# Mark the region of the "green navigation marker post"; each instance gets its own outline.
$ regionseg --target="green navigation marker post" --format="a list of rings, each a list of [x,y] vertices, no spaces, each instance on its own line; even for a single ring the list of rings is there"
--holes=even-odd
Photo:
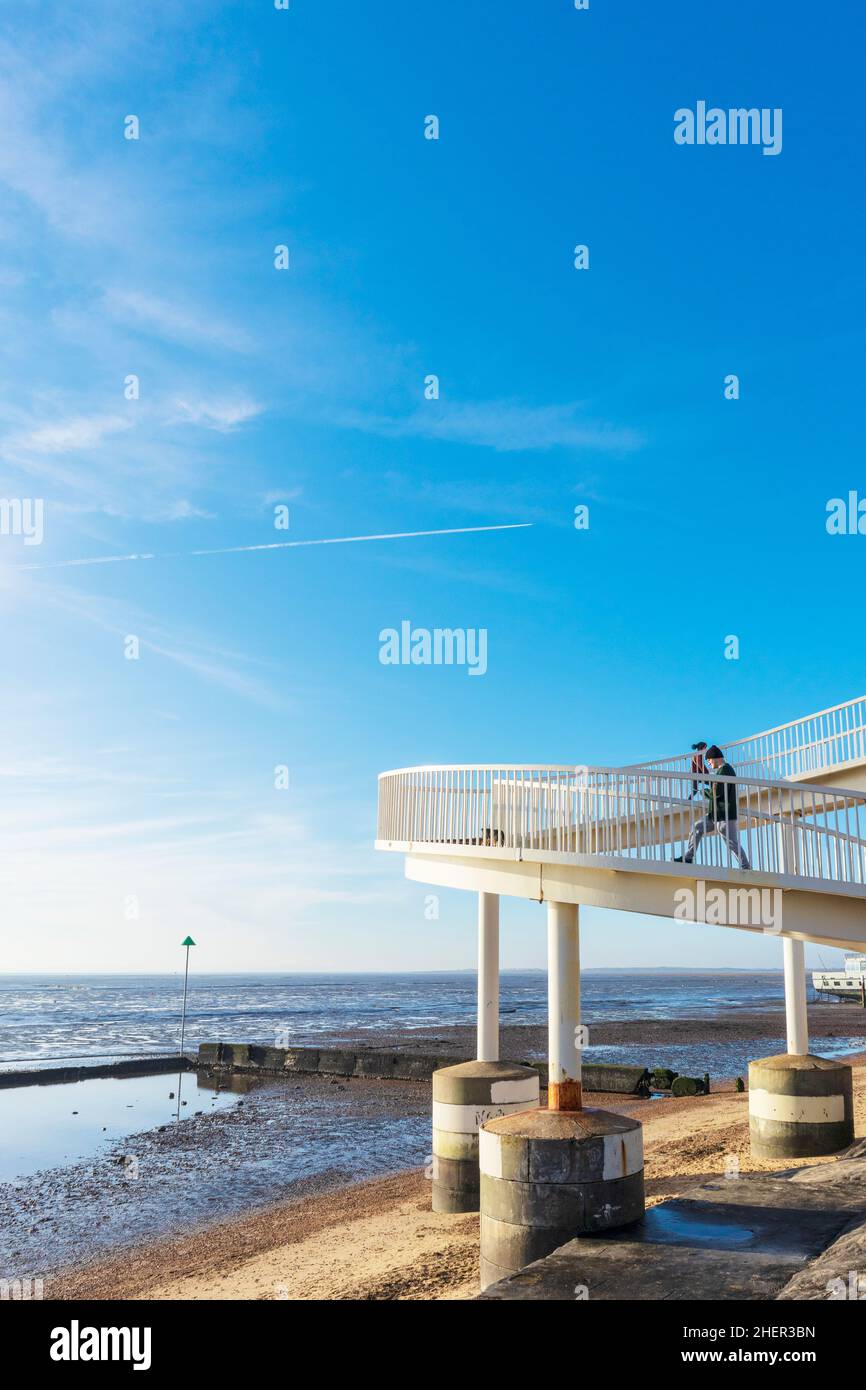
[[[184,982],[182,1010],[182,1020],[179,1055],[182,1064],[185,1034],[185,1020],[187,999],[189,960],[189,949],[197,943],[188,935],[181,944],[186,948]],[[180,1118],[182,1065],[179,1072],[177,1098],[178,1096],[177,1117]]]

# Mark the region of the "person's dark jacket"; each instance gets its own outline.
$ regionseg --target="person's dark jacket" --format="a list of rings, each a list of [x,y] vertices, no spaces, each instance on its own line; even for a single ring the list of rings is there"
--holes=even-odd
[[[735,782],[722,782],[714,779],[725,777],[735,777],[735,771],[726,760],[718,770],[710,774],[713,779],[706,787],[705,792],[708,802],[707,819],[714,822],[738,820],[738,796]]]

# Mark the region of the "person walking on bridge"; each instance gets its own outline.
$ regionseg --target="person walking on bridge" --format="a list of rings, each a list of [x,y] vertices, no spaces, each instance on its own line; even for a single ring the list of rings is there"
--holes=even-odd
[[[740,845],[738,827],[739,816],[737,791],[734,770],[725,759],[721,749],[716,745],[712,745],[705,751],[704,760],[712,777],[705,787],[707,806],[706,815],[695,823],[684,855],[674,857],[674,862],[689,864],[693,862],[697,848],[705,834],[719,833],[731,851],[736,855],[741,868],[747,870],[751,867],[746,851]],[[732,780],[717,780],[725,777]]]

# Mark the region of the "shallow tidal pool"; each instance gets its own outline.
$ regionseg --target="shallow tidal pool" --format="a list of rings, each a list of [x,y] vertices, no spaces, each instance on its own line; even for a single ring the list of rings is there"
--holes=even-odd
[[[81,1081],[0,1088],[0,1182],[10,1181],[42,1170],[98,1158],[125,1136],[176,1122],[196,1114],[237,1105],[239,1096],[228,1091],[215,1091],[211,1084],[200,1084],[195,1072],[176,1074],[86,1079]]]

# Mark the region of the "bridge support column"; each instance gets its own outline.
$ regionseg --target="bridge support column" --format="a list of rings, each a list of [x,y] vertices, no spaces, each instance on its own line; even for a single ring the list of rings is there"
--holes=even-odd
[[[479,1210],[480,1194],[478,1127],[484,1120],[538,1107],[540,1088],[538,1073],[532,1068],[499,1060],[499,894],[479,892],[478,903],[477,1060],[437,1070],[432,1077],[433,1111],[433,1170],[432,1209],[437,1212],[471,1212]]]
[[[853,1142],[852,1070],[848,1064],[811,1055],[809,1049],[804,942],[783,936],[783,961],[786,1017],[787,1053],[749,1063],[749,1114],[750,1146],[753,1157],[775,1160],[835,1154]],[[779,830],[780,860],[784,872],[790,872],[794,863],[793,831],[786,825]]]
[[[792,1055],[808,1055],[809,1049],[804,943],[789,937],[783,937],[783,958],[787,1038],[787,1052]]]
[[[480,891],[478,898],[477,1057],[479,1061],[494,1062],[499,1060],[499,895]]]
[[[786,1016],[787,1050],[790,1055],[807,1055],[809,1051],[804,942],[783,935],[783,964]],[[779,862],[781,870],[785,873],[793,873],[796,868],[796,852],[793,825],[782,821],[777,831]]]
[[[754,1157],[775,1160],[830,1155],[850,1146],[854,1138],[851,1066],[844,1063],[807,1054],[801,1055],[786,1054],[749,1063],[749,1119],[751,1152]]]
[[[480,1210],[479,1127],[486,1120],[528,1110],[537,1110],[539,1103],[539,1075],[534,1069],[516,1063],[472,1061],[441,1069],[433,1073],[433,1163],[432,1210],[438,1212],[471,1212]]]
[[[642,1127],[637,1120],[601,1110],[582,1108],[581,1057],[577,1034],[580,1018],[578,911],[576,904],[548,903],[549,1106],[483,1122],[479,1136],[481,1236],[481,1288],[485,1288],[547,1254],[574,1237],[626,1225],[644,1216],[644,1189]]]
[[[644,1185],[642,1127],[637,1120],[601,1110],[557,1111],[538,1109],[484,1122],[479,1133],[481,1236],[481,1288],[486,1288],[554,1250],[575,1237],[604,1231],[637,1221],[644,1215]]]
[[[578,1046],[577,1031],[580,1020],[580,980],[578,906],[574,904],[551,902],[548,906],[548,1049],[549,1054],[548,1105],[549,1110],[578,1111],[582,1107],[581,1056]]]

